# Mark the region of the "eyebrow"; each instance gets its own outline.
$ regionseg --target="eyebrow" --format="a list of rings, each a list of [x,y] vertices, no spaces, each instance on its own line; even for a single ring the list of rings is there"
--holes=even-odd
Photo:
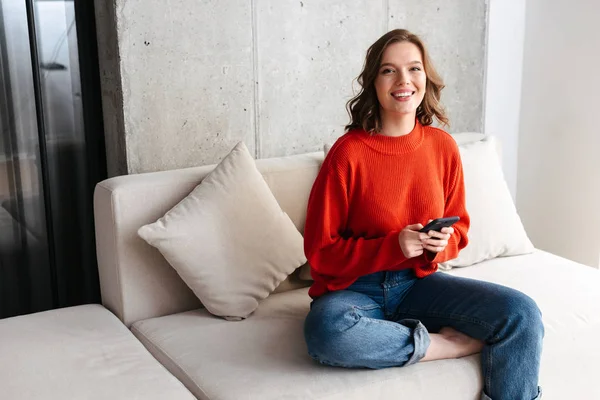
[[[417,60],[414,61],[410,62],[409,61],[408,65],[421,64],[422,66],[422,62]],[[385,63],[380,65],[380,68],[386,66],[394,66],[394,64],[390,63]]]

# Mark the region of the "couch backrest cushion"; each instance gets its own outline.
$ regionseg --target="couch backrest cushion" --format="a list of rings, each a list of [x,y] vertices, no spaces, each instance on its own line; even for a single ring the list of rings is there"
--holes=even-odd
[[[190,193],[216,165],[200,167],[116,177],[103,181],[97,185],[94,197],[97,253],[102,299],[103,304],[112,311],[128,326],[139,320],[195,309],[202,306],[197,298],[158,251],[136,235],[139,228],[158,219]],[[308,196],[323,160],[323,152],[277,158],[256,160],[257,165],[283,210],[288,214],[298,229],[303,233]],[[299,279],[298,273],[293,273],[274,292],[280,292],[308,285],[307,281]],[[481,140],[485,136],[476,132],[453,135],[459,144]]]
[[[123,176],[105,180],[97,185],[94,198],[97,250],[102,298],[103,304],[112,311],[128,326],[139,320],[180,312],[200,307],[200,302],[158,251],[139,238],[136,231],[142,226],[155,221],[191,192],[215,166],[210,166]],[[322,162],[323,153],[315,153],[277,158],[256,160],[257,166],[282,208],[289,216],[299,230],[303,232],[307,201],[313,183]],[[275,291],[282,291],[308,285],[293,275]]]

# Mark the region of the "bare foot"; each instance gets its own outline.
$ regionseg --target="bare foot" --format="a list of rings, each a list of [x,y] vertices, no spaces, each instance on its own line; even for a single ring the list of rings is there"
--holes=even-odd
[[[420,361],[428,361],[453,358],[460,358],[480,352],[484,344],[482,341],[472,338],[450,327],[443,327],[438,334],[430,334],[431,342],[426,354]]]

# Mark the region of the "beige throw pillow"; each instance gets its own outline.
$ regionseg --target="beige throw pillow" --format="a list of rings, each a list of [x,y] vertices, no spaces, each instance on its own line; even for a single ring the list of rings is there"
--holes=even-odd
[[[204,180],[185,198],[156,222],[139,228],[138,234],[151,245],[157,248],[211,313],[232,320],[246,318],[257,308],[259,301],[267,297],[285,278],[306,261],[303,250],[303,238],[287,214],[283,212],[257,168],[253,159],[244,143],[240,142]]]

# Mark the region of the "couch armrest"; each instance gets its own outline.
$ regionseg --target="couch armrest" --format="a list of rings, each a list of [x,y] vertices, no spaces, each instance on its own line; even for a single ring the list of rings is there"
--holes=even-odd
[[[201,307],[201,303],[157,250],[138,237],[137,231],[141,226],[155,221],[184,197],[212,170],[213,166],[181,170],[114,177],[99,183],[96,187],[94,195],[94,208],[97,254],[102,300],[104,306],[109,309],[128,326],[139,320],[181,312]]]
[[[139,320],[181,312],[201,307],[201,303],[159,252],[137,236],[137,231],[142,226],[156,221],[194,189],[216,166],[211,165],[200,167],[114,177],[99,183],[96,187],[94,198],[97,255],[103,305],[112,311],[128,326]],[[282,208],[290,217],[299,231],[303,230],[308,196],[323,159],[323,152],[257,160],[256,164]],[[288,290],[299,283],[288,281],[282,284],[278,291]]]

